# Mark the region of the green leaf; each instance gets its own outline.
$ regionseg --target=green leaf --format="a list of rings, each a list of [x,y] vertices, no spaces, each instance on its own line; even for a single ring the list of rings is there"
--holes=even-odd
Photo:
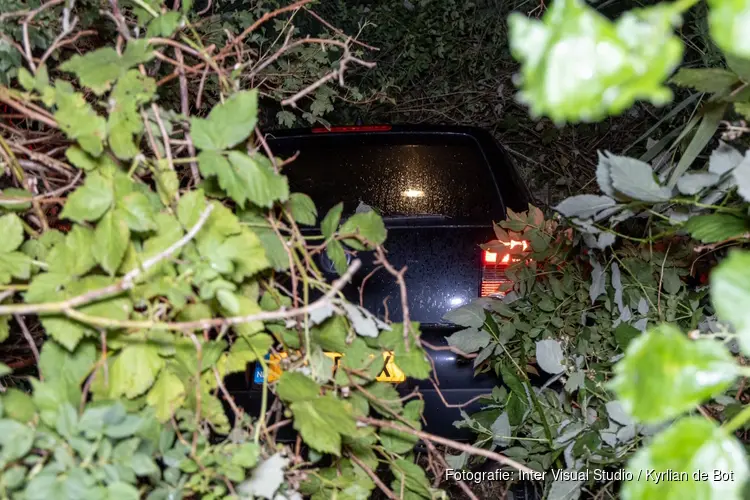
[[[285,201],[288,197],[289,191],[286,177],[276,173],[267,158],[257,154],[252,157],[237,151],[229,152],[229,160],[220,154],[212,151],[202,151],[199,156],[199,165],[201,172],[204,176],[217,176],[220,185],[232,199],[243,207],[247,200],[258,206],[269,207],[276,201]]]
[[[337,240],[330,240],[326,247],[326,255],[334,263],[334,268],[339,275],[343,275],[346,271],[348,267],[346,253],[342,244]]]
[[[488,345],[491,340],[491,336],[486,331],[478,329],[474,327],[470,327],[456,332],[447,338],[448,344],[460,350],[465,353],[470,354],[479,351]]]
[[[548,116],[558,124],[568,121],[595,121],[626,110],[638,99],[646,99],[657,105],[667,104],[673,94],[662,83],[679,63],[682,56],[682,44],[672,31],[672,21],[676,18],[677,10],[667,5],[625,12],[615,24],[580,0],[558,0],[547,9],[541,21],[530,19],[525,14],[513,13],[509,18],[511,52],[522,63],[520,100],[529,105],[533,116]]]
[[[30,192],[24,189],[16,188],[4,188],[0,194],[0,207],[8,211],[19,212],[24,212],[31,207],[31,200],[33,196]],[[30,200],[27,202],[23,200]]]
[[[331,239],[339,225],[340,220],[343,209],[343,203],[339,203],[330,209],[321,223],[321,230],[326,239]]]
[[[56,244],[50,251],[47,259],[50,273],[55,273],[68,274],[74,276],[82,276],[92,269],[96,264],[92,251],[94,243],[94,232],[83,226],[75,225],[69,233],[65,236],[64,240]]]
[[[447,312],[442,319],[451,323],[467,327],[480,328],[484,325],[485,319],[485,311],[480,302],[476,301]]]
[[[10,419],[4,419],[0,421],[0,463],[5,464],[24,457],[31,449],[34,439],[34,430],[30,427]]]
[[[134,343],[125,346],[115,359],[109,374],[110,393],[111,397],[118,397],[124,395],[128,398],[132,399],[146,392],[153,384],[164,363],[163,359],[159,355],[159,349],[157,345],[151,344]]]
[[[122,500],[138,500],[140,497],[138,490],[133,486],[124,482],[120,481],[118,482],[110,483],[107,487],[108,498]]]
[[[315,225],[317,218],[317,211],[314,203],[308,195],[301,193],[292,193],[287,204],[287,208],[291,213],[297,223],[310,226]]]
[[[566,198],[553,209],[566,217],[575,217],[585,219],[594,216],[603,211],[616,205],[615,200],[607,196],[585,194]],[[600,166],[603,158],[600,154]],[[609,171],[607,168],[607,175]]]
[[[739,82],[738,76],[732,72],[718,68],[712,68],[694,69],[682,68],[670,79],[670,83],[683,87],[692,88],[701,92],[716,93],[725,92],[735,84]]]
[[[128,226],[130,230],[140,232],[155,230],[158,229],[154,219],[155,213],[152,206],[147,197],[142,193],[136,191],[125,196],[117,202],[119,214]]]
[[[82,85],[91,89],[96,95],[100,96],[110,88],[111,84],[132,67],[148,61],[153,57],[145,39],[139,40],[130,40],[122,57],[111,46],[87,52],[83,55],[75,55],[59,67],[63,70],[75,73]]]
[[[95,239],[92,251],[96,260],[109,275],[114,275],[122,262],[130,240],[130,231],[127,223],[121,214],[117,211],[110,211],[98,222],[95,232]]]
[[[87,176],[84,184],[71,193],[66,200],[64,208],[60,215],[61,218],[65,218],[76,222],[91,221],[97,220],[107,212],[114,202],[114,194],[112,184],[96,171]]]
[[[234,147],[248,137],[253,130],[257,122],[258,100],[258,91],[254,89],[249,91],[241,91],[234,94],[223,103],[216,105],[205,119],[195,117],[191,118],[191,137],[196,147],[202,150],[218,151]]]
[[[166,160],[156,162],[154,169],[154,173],[158,195],[165,206],[170,206],[177,197],[179,188],[179,180],[176,171],[172,168]]]
[[[298,372],[284,372],[280,378],[277,388],[277,393],[280,398],[286,402],[291,403],[312,400],[319,396],[320,388],[312,379]]]
[[[714,308],[719,319],[732,323],[738,335],[740,347],[745,354],[750,353],[750,252],[733,251],[712,271],[710,293]]]
[[[616,376],[611,383],[611,387],[617,394],[625,410],[641,422],[652,423],[663,421],[680,415],[713,396],[721,393],[729,387],[737,376],[736,366],[731,356],[721,343],[711,340],[691,341],[676,328],[664,323],[632,340],[627,350],[625,358],[614,367]]]
[[[750,0],[709,0],[710,7],[708,17],[709,28],[711,36],[719,48],[726,53],[742,58],[750,58],[750,41],[747,36],[747,27],[750,20]]]
[[[396,491],[401,491],[402,483],[406,491],[416,494],[421,498],[428,499],[432,498],[430,484],[424,471],[420,466],[404,459],[398,459],[391,463],[390,469],[395,477],[390,487]]]
[[[380,431],[380,439],[385,449],[392,453],[401,454],[409,452],[414,446],[418,442],[419,438],[413,434],[408,433],[385,428]],[[420,400],[412,400],[404,406],[403,417],[412,423],[417,430],[421,430],[421,425],[420,420],[424,407],[424,402]]]
[[[0,377],[3,377],[7,375],[12,373],[13,371],[9,366],[3,363],[0,363]]]
[[[399,393],[391,384],[385,383],[375,382],[366,387],[369,393],[377,399],[371,402],[372,408],[380,414],[387,418],[393,418],[392,412],[400,414],[403,406]],[[347,358],[345,355],[343,362]]]
[[[289,405],[294,417],[294,428],[299,431],[302,438],[310,447],[320,452],[333,454],[339,457],[341,449],[341,435],[354,436],[357,430],[351,405],[337,398],[332,393],[310,400],[298,400]]]
[[[240,444],[233,452],[231,460],[233,464],[249,469],[256,465],[260,456],[260,448],[258,444],[250,442]]]
[[[81,94],[73,92],[72,88],[67,88],[58,81],[55,89],[57,110],[53,116],[60,127],[70,139],[78,140],[82,149],[93,156],[99,156],[103,150],[103,142],[106,137],[106,121],[94,111]]]
[[[91,171],[101,167],[98,159],[92,157],[77,146],[71,146],[66,151],[66,157],[70,163],[79,168],[86,171]]]
[[[0,217],[0,234],[2,234],[2,238],[0,240],[0,253],[9,253],[14,251],[20,247],[24,239],[24,235],[23,226],[20,218],[14,214],[8,214]]]
[[[745,219],[728,214],[715,213],[711,214],[701,215],[691,217],[684,226],[693,238],[705,243],[722,242],[742,235],[748,232],[748,228]]]
[[[269,335],[264,333],[259,333],[252,335],[243,337],[239,337],[233,342],[226,359],[227,364],[226,369],[226,373],[234,373],[246,370],[247,364],[257,360],[262,357],[267,353],[274,342],[273,338]]]
[[[139,134],[145,129],[142,117],[138,110],[139,106],[146,103],[152,99],[156,91],[156,80],[141,74],[138,70],[128,70],[117,82],[109,98],[110,110],[107,125],[110,146],[116,157],[124,160],[131,159],[141,151],[133,140],[133,134]]]
[[[0,396],[3,408],[5,409],[6,416],[11,419],[24,424],[29,422],[35,417],[36,409],[31,397],[27,394],[18,389],[10,387]]]
[[[29,71],[25,68],[21,67],[18,71],[18,80],[21,85],[25,90],[30,91],[34,90],[35,86],[35,82],[34,78]]]
[[[355,214],[346,220],[340,227],[339,232],[342,236],[351,235],[358,235],[360,238],[345,238],[343,242],[355,249],[360,250],[370,249],[380,245],[385,241],[387,232],[382,219],[373,209],[369,211]]]
[[[557,374],[562,372],[566,369],[561,363],[564,358],[560,342],[556,340],[549,339],[536,342],[536,359],[539,366],[546,372],[552,374]]]
[[[186,389],[181,379],[169,370],[163,369],[153,386],[148,393],[146,399],[147,403],[155,409],[157,419],[161,422],[165,422],[171,418],[175,411],[182,407],[185,400]]]
[[[197,189],[189,192],[180,198],[177,209],[177,216],[180,223],[187,231],[196,225],[201,215],[206,209],[206,200],[202,189]]]
[[[389,338],[394,339],[390,343],[397,366],[408,377],[413,379],[424,380],[428,379],[432,370],[432,366],[427,355],[419,342],[420,333],[419,328],[419,323],[415,322],[411,322],[408,339],[409,350],[406,349],[407,342],[404,338],[404,323],[398,323],[391,324],[391,330],[382,332],[381,337],[384,342]]]
[[[659,184],[650,165],[642,161],[632,158],[614,155],[606,151],[600,155],[600,164],[602,168],[608,168],[608,175],[613,189],[627,199],[632,199],[653,202],[666,201],[672,197],[672,189]]]
[[[688,417],[679,421],[660,434],[647,446],[639,450],[628,463],[628,470],[635,478],[640,477],[644,480],[622,481],[622,498],[626,500],[633,499],[653,500],[669,498],[699,498],[714,500],[743,497],[742,493],[748,474],[745,450],[739,442],[711,421],[702,417]],[[644,476],[648,471],[653,471],[650,480]],[[726,479],[715,479],[717,473]],[[660,481],[656,481],[657,474],[662,474]],[[695,473],[704,475],[696,477]]]
[[[181,23],[181,13],[174,11],[169,11],[152,20],[148,25],[146,34],[147,38],[158,37],[163,37],[167,38],[171,36]]]
[[[738,114],[742,116],[747,120],[750,120],[750,103],[734,103],[734,111]]]

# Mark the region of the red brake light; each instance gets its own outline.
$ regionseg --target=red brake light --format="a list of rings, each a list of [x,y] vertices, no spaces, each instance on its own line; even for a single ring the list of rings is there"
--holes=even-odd
[[[505,268],[513,261],[518,260],[512,257],[512,253],[504,253],[501,258],[499,253],[486,250],[483,253],[483,259],[482,278],[480,292],[480,296],[484,297],[492,295],[501,295],[504,293],[499,290],[502,284],[509,282],[505,277]],[[528,242],[513,240],[509,242],[500,242],[506,247],[512,249],[520,246],[524,252],[528,249]]]
[[[339,133],[354,132],[369,132],[390,131],[392,127],[389,125],[371,125],[367,126],[337,126],[329,128],[321,127],[312,128],[312,133],[324,133],[335,132]]]

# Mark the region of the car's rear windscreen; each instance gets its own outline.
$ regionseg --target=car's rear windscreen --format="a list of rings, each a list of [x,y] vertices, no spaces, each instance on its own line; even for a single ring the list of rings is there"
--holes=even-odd
[[[326,134],[280,138],[270,141],[274,154],[283,158],[289,157],[299,151],[299,157],[284,168],[292,191],[305,193],[311,196],[322,215],[340,200],[345,203],[345,213],[351,213],[361,203],[374,207],[384,215],[404,216],[441,215],[455,219],[487,222],[502,213],[500,194],[484,154],[475,140],[466,134],[449,134],[379,133],[375,134]]]

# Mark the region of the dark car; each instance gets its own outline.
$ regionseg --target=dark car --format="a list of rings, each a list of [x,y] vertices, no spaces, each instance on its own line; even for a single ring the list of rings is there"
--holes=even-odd
[[[526,210],[529,199],[528,191],[505,151],[484,130],[464,127],[406,126],[365,126],[283,131],[269,135],[269,144],[275,155],[287,157],[299,152],[298,158],[284,169],[293,191],[306,193],[312,197],[322,217],[333,205],[344,201],[343,217],[350,216],[361,206],[374,207],[382,214],[388,233],[386,245],[389,261],[398,269],[407,266],[406,279],[410,320],[421,322],[422,339],[435,346],[447,346],[446,338],[459,328],[442,319],[446,312],[494,290],[502,278],[498,273],[497,263],[485,256],[480,246],[495,237],[491,222],[504,219],[507,207],[520,212]],[[426,349],[434,361],[441,394],[449,405],[455,405],[489,392],[499,381],[491,375],[474,376],[473,363],[447,350]],[[418,386],[425,400],[426,431],[454,439],[470,438],[470,434],[455,428],[453,422],[461,419],[459,408],[446,406],[430,381],[407,380],[397,384],[398,390],[406,394]],[[387,306],[390,321],[402,321],[402,311],[398,285],[391,274],[381,270],[368,279],[363,292],[364,306],[382,318]],[[240,405],[253,414],[259,412],[261,369],[243,381],[233,380],[230,389]],[[363,265],[344,292],[349,300],[359,304],[361,282],[375,267],[372,256],[360,255]],[[320,267],[334,279],[335,271],[325,256],[321,256]],[[478,409],[475,403],[462,409],[470,412]]]

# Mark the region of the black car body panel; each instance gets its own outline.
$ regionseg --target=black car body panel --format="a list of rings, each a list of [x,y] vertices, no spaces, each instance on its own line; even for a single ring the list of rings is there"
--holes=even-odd
[[[527,209],[529,193],[506,153],[485,130],[468,127],[393,126],[356,129],[344,132],[332,131],[290,130],[269,134],[267,139],[274,154],[287,157],[299,152],[298,158],[285,169],[292,190],[309,194],[318,207],[320,218],[340,199],[344,200],[343,218],[352,215],[361,203],[381,209],[388,232],[386,246],[389,262],[397,269],[407,266],[406,279],[410,320],[420,322],[423,339],[438,349],[427,351],[434,361],[440,393],[427,381],[407,380],[396,387],[401,393],[408,393],[418,386],[425,400],[426,431],[457,439],[470,438],[470,433],[454,428],[453,422],[461,419],[458,405],[489,391],[500,381],[488,373],[474,377],[473,363],[446,349],[446,337],[459,329],[442,319],[445,313],[478,297],[481,283],[481,245],[494,237],[492,221],[505,219],[506,206],[520,212]],[[381,270],[368,278],[362,296],[364,306],[379,316],[399,322],[403,316],[398,284],[387,271]],[[229,377],[226,383],[240,405],[255,415],[260,409],[259,386],[253,382],[252,366],[249,374]],[[372,255],[360,251],[363,266],[343,292],[349,300],[359,304],[361,282],[375,267]],[[336,275],[326,257],[321,255],[320,268],[333,279]],[[418,189],[424,191],[418,200],[409,200],[403,193]],[[479,409],[477,402],[462,409],[469,412]]]

